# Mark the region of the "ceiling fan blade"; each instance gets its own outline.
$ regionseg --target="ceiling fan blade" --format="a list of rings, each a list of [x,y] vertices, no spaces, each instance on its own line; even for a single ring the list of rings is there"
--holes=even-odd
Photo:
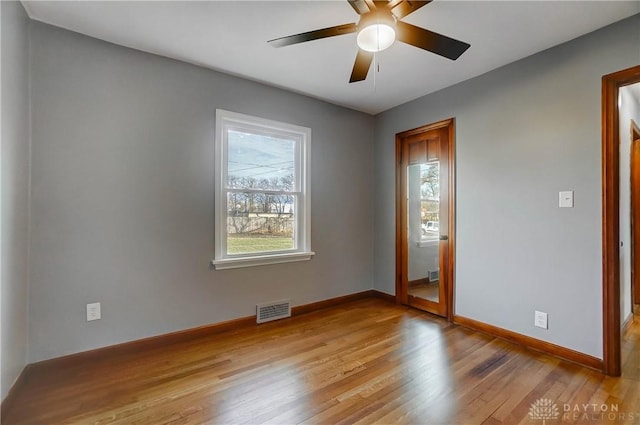
[[[371,11],[366,1],[364,0],[347,0],[349,4],[359,15],[368,13]]]
[[[440,34],[418,27],[412,25],[404,22],[399,21],[396,23],[397,35],[397,39],[403,42],[414,46],[437,54],[450,59],[455,60],[470,47],[470,44],[456,40]]]
[[[401,19],[417,10],[422,7],[430,3],[432,0],[425,1],[403,0],[391,0],[389,3],[388,8],[397,19]]]
[[[329,37],[352,33],[357,31],[357,27],[355,23],[351,23],[307,32],[275,39],[267,41],[268,43],[275,47],[279,47],[306,42]]]
[[[349,83],[365,80],[372,62],[374,55],[372,52],[368,52],[361,49],[359,49],[357,54],[352,72]]]
[[[372,12],[376,10],[377,8],[376,2],[377,3],[384,3],[388,2],[386,0],[382,1],[368,0],[364,0],[369,8],[370,11]]]

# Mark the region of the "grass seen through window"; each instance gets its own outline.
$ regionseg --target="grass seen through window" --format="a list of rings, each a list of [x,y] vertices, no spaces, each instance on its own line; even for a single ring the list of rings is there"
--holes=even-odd
[[[294,249],[294,245],[292,237],[280,236],[240,236],[236,237],[229,235],[227,242],[227,250],[229,254],[253,253],[286,250]]]

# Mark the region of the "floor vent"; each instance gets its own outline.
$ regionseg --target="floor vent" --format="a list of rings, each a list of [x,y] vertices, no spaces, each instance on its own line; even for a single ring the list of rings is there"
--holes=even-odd
[[[291,316],[291,304],[289,299],[267,303],[257,304],[257,323],[262,323],[289,317]]]
[[[434,282],[439,280],[439,270],[434,270],[436,271],[429,271],[429,280],[430,282]]]

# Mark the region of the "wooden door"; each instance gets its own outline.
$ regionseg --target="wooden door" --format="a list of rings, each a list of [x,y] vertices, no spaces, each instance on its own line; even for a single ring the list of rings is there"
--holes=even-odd
[[[631,212],[631,253],[632,261],[631,274],[632,300],[633,304],[640,305],[640,129],[632,120],[631,131],[632,140],[631,145]]]
[[[396,174],[396,212],[396,293],[398,302],[453,319],[453,200],[453,120],[451,119],[398,134],[396,138],[397,165]]]

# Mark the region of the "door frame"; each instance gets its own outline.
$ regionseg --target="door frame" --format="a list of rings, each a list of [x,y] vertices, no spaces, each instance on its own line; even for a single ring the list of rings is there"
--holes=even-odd
[[[602,258],[603,276],[602,292],[603,306],[603,372],[612,376],[621,376],[621,334],[620,303],[620,275],[619,246],[620,241],[619,220],[619,142],[620,138],[619,125],[618,97],[620,87],[640,82],[640,65],[603,76],[602,83],[602,195],[603,202],[602,211],[602,244],[603,254]]]
[[[402,157],[401,140],[405,137],[447,127],[448,131],[448,170],[449,188],[448,199],[449,207],[448,216],[449,224],[446,254],[447,262],[446,279],[447,285],[445,289],[446,299],[446,318],[449,322],[453,322],[454,314],[455,262],[455,242],[456,238],[455,211],[455,137],[455,118],[447,119],[396,134],[395,142],[396,158],[395,164],[396,178],[396,292],[396,304],[408,304],[408,298],[407,289],[402,286],[402,276],[404,271],[401,245],[406,243],[402,237],[403,233],[401,217],[403,213],[401,194],[401,172],[405,172],[401,168]]]

